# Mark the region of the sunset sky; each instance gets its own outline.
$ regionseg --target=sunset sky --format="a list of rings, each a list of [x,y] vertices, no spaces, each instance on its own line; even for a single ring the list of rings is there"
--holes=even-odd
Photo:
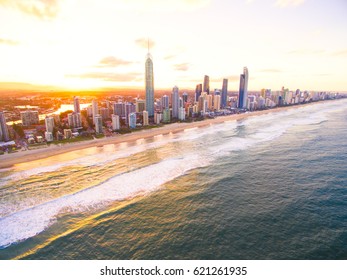
[[[263,88],[279,89],[283,86],[293,89],[347,91],[347,0],[341,0],[198,0],[65,0],[0,0],[0,83],[25,83],[69,89],[88,89],[144,86],[144,65],[147,52],[147,37],[151,42],[150,51],[153,57],[155,81],[155,88],[170,88],[176,85],[182,88],[195,88],[196,83],[201,83],[205,74],[210,76],[212,89],[222,87],[222,78],[229,78],[229,90],[238,90],[239,76],[245,65],[249,70],[249,89],[256,90]]]

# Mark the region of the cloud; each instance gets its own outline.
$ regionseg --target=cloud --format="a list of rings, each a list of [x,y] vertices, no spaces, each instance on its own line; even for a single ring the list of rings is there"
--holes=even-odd
[[[164,60],[168,60],[172,59],[176,57],[176,55],[168,55],[164,57]]]
[[[116,1],[108,0],[103,0],[109,2],[117,10],[141,12],[165,12],[190,11],[194,11],[201,8],[206,7],[210,2],[210,0],[168,0],[164,1],[160,0],[145,0],[147,1],[139,0],[120,0]]]
[[[231,76],[226,76],[217,78],[213,78],[211,79],[210,77],[210,82],[216,83],[220,83],[218,82],[222,83],[223,79],[228,79],[228,82],[232,82],[239,81],[240,77],[241,76],[235,75],[229,75]]]
[[[304,3],[306,1],[304,0],[276,0],[275,5],[276,6],[283,8],[290,7],[295,7],[300,5]]]
[[[343,50],[339,50],[332,53],[332,55],[337,56],[347,56],[347,49],[341,49]]]
[[[110,57],[106,57],[102,59],[101,59],[98,65],[95,66],[101,68],[108,67],[117,67],[123,65],[127,65],[132,64],[132,62],[123,60],[112,56],[108,56]]]
[[[257,72],[268,73],[278,73],[283,72],[279,69],[272,68],[268,69],[262,69]]]
[[[135,40],[135,43],[142,48],[148,49],[148,44],[150,49],[154,47],[155,46],[155,42],[152,40],[148,38],[140,38]]]
[[[20,42],[12,40],[0,38],[0,44],[14,45],[18,45],[19,43]]]
[[[175,64],[174,66],[174,70],[181,71],[187,71],[189,68],[189,63],[183,63],[179,64]]]
[[[97,79],[105,81],[120,82],[129,82],[139,80],[139,78],[143,76],[143,73],[132,72],[128,73],[112,73],[108,72],[106,73],[96,72],[92,72],[90,73],[78,74],[74,74],[66,75],[67,78],[72,78],[93,79]]]
[[[18,0],[0,0],[0,5],[11,8],[16,9],[26,14],[42,19],[51,19],[56,17],[59,11],[59,0],[24,0],[26,1]]]
[[[300,55],[314,55],[323,54],[327,51],[323,50],[318,50],[302,49],[298,49],[296,50],[292,50],[286,53],[289,53],[287,54]]]

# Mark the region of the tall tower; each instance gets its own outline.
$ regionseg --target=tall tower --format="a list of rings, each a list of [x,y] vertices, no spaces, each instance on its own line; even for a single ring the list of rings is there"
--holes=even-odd
[[[75,96],[74,97],[73,99],[74,103],[74,112],[76,113],[80,113],[80,105],[79,98]]]
[[[209,95],[210,91],[210,84],[209,77],[210,76],[206,75],[204,76],[203,91],[203,92],[207,92]]]
[[[146,110],[148,113],[148,117],[154,116],[154,84],[153,65],[152,58],[149,51],[149,40],[148,43],[148,49],[147,58],[145,64],[145,81],[146,101]]]
[[[244,67],[243,72],[244,73],[240,75],[240,81],[239,94],[238,107],[241,108],[245,108],[247,107],[248,89],[248,71],[247,67]]]
[[[6,120],[4,112],[0,112],[0,142],[3,141],[7,142],[8,141],[10,140],[8,128],[6,122]]]
[[[202,84],[198,84],[196,85],[195,94],[195,100],[197,103],[202,92]]]
[[[224,108],[227,106],[227,100],[228,84],[228,79],[223,79],[222,91],[221,98],[221,107]]]
[[[177,86],[174,86],[172,92],[172,117],[174,118],[178,118],[179,114],[179,90]]]

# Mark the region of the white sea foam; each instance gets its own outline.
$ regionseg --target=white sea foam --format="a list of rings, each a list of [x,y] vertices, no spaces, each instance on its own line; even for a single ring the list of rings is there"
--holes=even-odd
[[[57,215],[63,211],[81,211],[92,208],[99,207],[113,201],[126,199],[135,196],[140,193],[145,194],[153,191],[166,182],[170,181],[182,175],[189,170],[209,164],[209,160],[203,159],[198,155],[192,154],[181,158],[174,158],[165,160],[159,163],[142,168],[129,173],[122,174],[114,177],[97,186],[44,203],[28,209],[20,211],[0,219],[0,247],[6,247],[13,243],[21,241],[36,235],[41,232],[54,223]]]

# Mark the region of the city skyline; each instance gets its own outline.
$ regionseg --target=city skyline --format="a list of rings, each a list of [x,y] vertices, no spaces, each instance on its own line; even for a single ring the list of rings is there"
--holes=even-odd
[[[279,89],[283,86],[293,89],[343,91],[347,90],[347,82],[345,78],[347,59],[347,36],[345,31],[347,3],[342,0],[329,1],[291,0],[244,0],[230,1],[186,0],[162,2],[155,0],[146,3],[136,0],[105,1],[101,7],[96,1],[32,0],[27,2],[0,0],[0,57],[2,64],[0,71],[0,87],[13,86],[24,87],[28,84],[45,86],[49,89],[93,89],[126,87],[143,88],[144,82],[143,60],[149,37],[151,50],[156,66],[156,89],[169,89],[175,84],[182,88],[194,88],[204,75],[209,75],[210,89],[221,88],[222,80],[227,77],[229,90],[238,91],[239,71],[245,64],[252,72],[249,90],[259,90],[263,88]]]

